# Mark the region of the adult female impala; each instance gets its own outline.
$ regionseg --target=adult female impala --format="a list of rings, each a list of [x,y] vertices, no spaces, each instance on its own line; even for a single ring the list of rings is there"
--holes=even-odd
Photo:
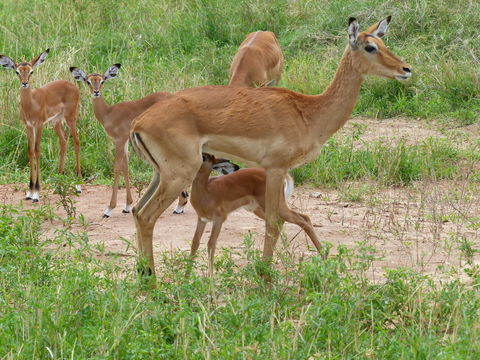
[[[116,77],[122,64],[114,64],[108,68],[106,72],[102,75],[98,73],[92,73],[87,75],[83,70],[75,67],[70,67],[70,71],[75,80],[85,82],[90,89],[92,96],[93,109],[96,118],[102,125],[109,136],[114,140],[115,148],[114,180],[111,198],[109,206],[103,213],[103,217],[107,218],[111,216],[112,211],[116,206],[120,171],[123,175],[125,180],[126,194],[126,205],[122,213],[129,213],[131,209],[133,201],[130,188],[128,165],[128,139],[132,123],[135,117],[140,114],[155,103],[166,99],[173,95],[166,92],[157,92],[146,96],[138,100],[122,102],[111,105],[106,104],[102,95],[101,89],[105,81]],[[179,197],[179,201],[174,213],[183,213],[183,207],[187,202],[188,193],[182,192]]]
[[[229,85],[240,87],[253,87],[272,86],[277,84],[281,77],[283,69],[283,54],[274,33],[267,31],[256,31],[248,34],[240,46],[231,64]]]
[[[150,274],[154,274],[154,263],[152,249],[152,236],[156,220],[173,201],[178,193],[192,182],[202,162],[202,152],[261,166],[266,170],[266,228],[263,259],[270,259],[282,225],[279,210],[283,181],[289,169],[299,166],[315,158],[326,140],[344,125],[352,111],[357,99],[364,76],[370,74],[403,81],[411,76],[411,68],[388,50],[381,39],[386,31],[390,20],[390,16],[360,34],[357,19],[350,18],[348,29],[349,42],[332,82],[322,94],[315,96],[304,95],[282,88],[238,88],[226,86],[213,86],[199,87],[177,92],[171,99],[153,106],[137,118],[132,129],[131,140],[135,147],[154,168],[156,172],[147,192],[134,207],[133,212],[136,225],[139,254],[148,260]]]
[[[62,80],[54,81],[36,89],[30,89],[29,84],[30,77],[36,67],[45,61],[50,49],[47,50],[28,62],[15,63],[9,56],[0,55],[0,63],[3,67],[15,70],[21,82],[20,105],[20,115],[26,127],[28,140],[28,153],[30,168],[30,181],[29,190],[26,195],[27,200],[39,201],[40,181],[40,147],[43,127],[46,123],[51,121],[58,136],[60,147],[60,157],[59,172],[63,174],[67,144],[67,138],[62,123],[64,119],[71,130],[76,158],[76,171],[79,179],[81,179],[80,160],[80,144],[76,124],[78,114],[80,94],[76,86],[69,82]],[[77,192],[81,192],[80,185],[76,185]]]

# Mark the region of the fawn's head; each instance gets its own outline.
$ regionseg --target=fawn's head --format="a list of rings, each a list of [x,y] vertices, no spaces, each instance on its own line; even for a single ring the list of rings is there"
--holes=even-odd
[[[79,81],[83,81],[87,83],[91,92],[92,96],[95,98],[101,95],[100,91],[102,86],[106,80],[116,77],[122,64],[114,64],[108,68],[106,72],[102,75],[98,73],[92,73],[87,75],[84,71],[78,68],[74,67],[70,67],[69,69],[73,76],[75,80]]]
[[[29,84],[30,76],[34,73],[34,68],[43,63],[49,53],[49,49],[48,49],[39,55],[34,58],[29,62],[23,62],[15,63],[9,56],[0,55],[0,65],[6,68],[14,70],[17,74],[21,83],[22,88],[28,88]]]
[[[363,32],[359,32],[359,24],[355,18],[350,18],[349,21],[348,31],[349,43],[352,56],[352,64],[361,75],[375,75],[392,79],[405,80],[411,76],[412,72],[411,67],[400,59],[387,48],[382,40],[387,30],[392,16],[388,16],[387,18],[373,25]]]
[[[232,163],[228,160],[224,159],[217,159],[212,155],[206,153],[202,153],[202,161],[203,159],[202,169],[208,170],[209,172],[213,170],[220,172],[225,175],[232,173],[240,169],[238,165]]]

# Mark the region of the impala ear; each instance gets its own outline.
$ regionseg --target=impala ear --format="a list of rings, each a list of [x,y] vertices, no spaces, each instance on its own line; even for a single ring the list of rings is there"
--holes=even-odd
[[[212,162],[216,160],[215,159],[213,155],[206,153],[202,153],[202,161],[204,162],[208,161]]]
[[[388,26],[391,20],[391,16],[388,16],[388,17],[384,19],[377,24],[372,25],[366,32],[371,34],[372,35],[380,38],[384,36],[388,28]]]
[[[109,67],[105,73],[104,74],[104,80],[107,80],[116,77],[118,74],[121,64],[117,63]]]
[[[6,68],[12,69],[14,70],[16,69],[16,65],[14,61],[9,57],[8,56],[0,55],[0,65]]]
[[[349,42],[353,49],[357,47],[357,41],[359,30],[359,24],[355,18],[351,17],[349,20],[348,24],[348,32]]]
[[[78,81],[86,81],[86,77],[87,77],[86,73],[82,70],[78,68],[74,67],[70,67],[69,69],[72,74],[73,78]]]
[[[43,52],[31,61],[31,66],[34,67],[35,67],[43,63],[45,60],[49,52],[49,49],[47,49],[47,50]]]

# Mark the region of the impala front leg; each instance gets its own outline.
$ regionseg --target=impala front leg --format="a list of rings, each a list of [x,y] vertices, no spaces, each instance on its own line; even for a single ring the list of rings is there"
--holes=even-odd
[[[266,206],[265,216],[266,220],[265,243],[264,241],[263,259],[269,261],[272,259],[275,245],[280,233],[283,223],[283,221],[279,214],[279,210],[281,195],[283,189],[284,179],[287,173],[283,170],[267,170],[265,208]]]
[[[30,172],[29,189],[26,193],[25,200],[32,200],[32,198],[34,191],[36,175],[36,170],[35,147],[35,129],[31,126],[27,125],[26,131],[27,135],[28,147],[28,153]]]
[[[217,241],[223,224],[226,218],[225,217],[215,216],[213,220],[212,230],[211,231],[211,235],[207,245],[208,248],[209,264],[208,270],[209,276],[213,276],[214,258],[216,247]]]
[[[35,164],[36,170],[34,182],[34,190],[32,194],[32,201],[34,202],[38,202],[39,200],[40,184],[40,147],[43,128],[41,127],[37,127],[39,128],[34,129],[35,135],[34,139],[35,139],[34,151],[35,157]]]
[[[116,206],[117,200],[118,187],[119,181],[120,163],[116,157],[115,161],[114,168],[114,179],[112,187],[112,191],[110,203],[108,208],[104,211],[103,216],[105,218],[111,217],[112,211]]]
[[[200,217],[197,217],[197,224],[195,233],[193,239],[192,239],[190,256],[193,258],[196,254],[198,250],[200,244],[200,240],[202,236],[205,229],[206,223],[207,222],[202,221]]]
[[[103,217],[106,218],[110,217],[112,213],[112,210],[116,207],[119,181],[119,174],[123,169],[124,145],[117,143],[115,152],[114,173],[114,179],[112,187],[112,191],[110,203],[108,208],[103,212]]]

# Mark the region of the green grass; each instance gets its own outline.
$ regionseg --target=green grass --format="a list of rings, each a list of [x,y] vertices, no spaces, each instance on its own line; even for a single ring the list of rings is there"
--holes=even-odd
[[[117,2],[110,0],[88,1],[47,1],[5,0],[0,5],[0,52],[17,60],[30,59],[48,47],[52,50],[48,59],[34,74],[31,85],[39,86],[55,79],[72,79],[67,67],[76,65],[88,72],[103,71],[112,63],[121,62],[122,66],[120,77],[104,86],[107,102],[136,99],[154,91],[175,91],[187,87],[211,84],[227,84],[229,64],[239,44],[248,32],[263,29],[275,31],[285,53],[286,67],[281,85],[308,94],[320,93],[330,82],[346,43],[346,18],[356,16],[364,28],[390,14],[394,16],[385,42],[392,50],[414,67],[413,80],[403,83],[370,77],[363,86],[354,114],[375,117],[410,116],[428,119],[439,118],[454,126],[478,122],[480,106],[479,55],[480,39],[478,35],[480,4],[475,1],[410,0],[405,2],[368,0],[324,2],[275,0],[266,2],[202,0]],[[13,71],[1,70],[0,75],[0,102],[2,106],[0,121],[0,182],[25,182],[27,176],[24,129],[18,118],[18,81]],[[79,124],[82,148],[82,166],[86,179],[108,182],[112,172],[113,149],[104,132],[93,116],[90,97],[83,84],[77,83],[82,90],[82,103]],[[42,169],[45,176],[50,176],[56,171],[58,150],[55,137],[49,129],[42,144]],[[142,179],[148,178],[149,168],[134,159],[131,171]],[[73,156],[69,152],[67,171],[71,173]]]
[[[135,271],[125,266],[125,259],[105,255],[103,247],[90,244],[82,231],[75,232],[65,229],[49,239],[42,239],[41,223],[53,217],[47,208],[35,211],[3,206],[0,210],[0,356],[4,359],[204,359],[308,359],[413,359],[474,359],[480,356],[478,317],[480,307],[478,267],[468,267],[469,284],[454,279],[438,281],[406,269],[386,271],[384,284],[375,285],[366,280],[365,272],[376,255],[360,243],[353,249],[338,247],[338,254],[324,261],[317,257],[299,262],[279,249],[277,270],[266,269],[248,236],[245,241],[245,250],[237,254],[225,250],[216,258],[216,274],[214,278],[204,278],[206,260],[204,256],[192,265],[184,253],[165,253],[160,260],[161,279],[154,290],[144,288],[135,278]],[[266,284],[261,276],[267,270],[272,278],[271,284]],[[247,259],[247,265],[238,266],[234,258]],[[187,269],[194,267],[189,276]]]
[[[419,144],[412,145],[406,144],[405,139],[394,145],[390,145],[383,142],[371,142],[357,149],[353,145],[354,136],[340,139],[333,137],[322,149],[320,155],[316,160],[293,171],[297,182],[310,182],[317,185],[336,186],[344,182],[365,179],[377,181],[384,185],[404,186],[414,181],[424,180],[433,181],[462,178],[461,161],[469,158],[473,155],[466,151],[462,151],[448,141],[431,138],[423,141]]]

